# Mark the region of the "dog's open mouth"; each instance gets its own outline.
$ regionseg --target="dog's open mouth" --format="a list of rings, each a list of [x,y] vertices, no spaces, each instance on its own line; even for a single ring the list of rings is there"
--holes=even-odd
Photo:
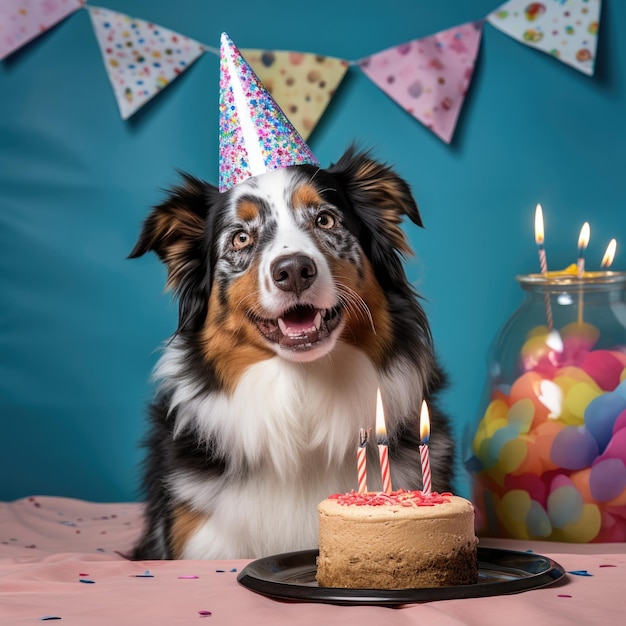
[[[265,338],[286,348],[305,350],[313,348],[318,344],[328,338],[341,321],[342,313],[342,308],[338,305],[329,309],[318,309],[310,305],[298,305],[285,312],[275,320],[255,320],[256,325]]]

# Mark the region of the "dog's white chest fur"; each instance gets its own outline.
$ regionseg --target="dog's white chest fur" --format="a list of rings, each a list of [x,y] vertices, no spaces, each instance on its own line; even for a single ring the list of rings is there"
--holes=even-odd
[[[233,394],[214,393],[193,399],[193,389],[175,386],[174,403],[178,405],[177,429],[192,427],[200,437],[217,442],[218,452],[229,460],[228,478],[205,478],[190,471],[180,471],[171,477],[170,486],[180,499],[190,503],[195,510],[205,511],[210,517],[192,534],[184,552],[184,559],[251,557],[317,546],[317,503],[333,492],[352,490],[356,484],[356,452],[359,428],[373,426],[376,388],[381,384],[372,362],[361,350],[340,342],[332,353],[314,363],[295,363],[276,357],[251,366],[242,376]],[[161,372],[169,368],[167,351],[161,363]],[[177,359],[175,348],[168,358]]]

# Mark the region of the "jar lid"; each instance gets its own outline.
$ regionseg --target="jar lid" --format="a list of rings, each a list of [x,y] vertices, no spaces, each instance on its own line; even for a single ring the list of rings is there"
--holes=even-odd
[[[537,273],[533,274],[517,275],[516,279],[525,290],[537,286],[548,286],[552,288],[558,287],[569,288],[573,286],[617,288],[621,289],[626,287],[626,272],[602,271],[585,271],[582,278],[573,273],[562,271],[555,271],[545,274]]]

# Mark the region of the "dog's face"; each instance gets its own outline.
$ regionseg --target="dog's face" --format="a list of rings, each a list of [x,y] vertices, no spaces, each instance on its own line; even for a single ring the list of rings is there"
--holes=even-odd
[[[237,186],[226,200],[226,225],[217,236],[214,293],[209,309],[225,309],[220,303],[226,301],[228,312],[237,312],[240,327],[249,326],[251,340],[287,359],[297,361],[312,361],[330,352],[346,325],[346,304],[358,298],[360,277],[364,272],[364,258],[356,238],[343,224],[340,210],[321,196],[315,184],[310,181],[311,172],[296,169],[275,171],[249,179]]]
[[[399,255],[410,252],[399,224],[404,213],[421,226],[418,210],[406,184],[386,167],[350,151],[335,165],[325,171],[308,165],[287,168],[252,177],[223,194],[208,184],[187,177],[185,186],[174,190],[168,201],[156,208],[147,220],[131,258],[153,249],[168,266],[168,284],[175,289],[180,301],[179,333],[196,333],[205,359],[217,371],[219,379],[228,387],[244,366],[275,355],[302,363],[326,356],[340,339],[362,346],[377,361],[389,347],[391,328],[386,290],[396,288],[398,275],[404,276]]]

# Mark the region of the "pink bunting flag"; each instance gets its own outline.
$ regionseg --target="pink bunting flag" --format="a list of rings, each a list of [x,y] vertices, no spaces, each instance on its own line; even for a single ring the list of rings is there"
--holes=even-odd
[[[482,34],[482,21],[462,25],[388,49],[360,60],[359,65],[365,74],[381,89],[407,111],[447,143],[451,141],[465,96],[471,80]]]
[[[109,79],[112,85],[120,112],[123,119],[128,118],[190,66],[205,50],[202,44],[168,29],[154,24],[103,8],[88,7],[95,34],[99,45]]]
[[[601,5],[601,0],[544,0],[544,2],[528,2],[528,0],[512,0],[504,4],[488,15],[487,19],[492,25],[511,37],[529,46],[549,54],[563,62],[588,75],[593,75],[595,62]]]
[[[0,0],[0,60],[5,58],[58,23],[63,20],[83,6],[85,0]]]

